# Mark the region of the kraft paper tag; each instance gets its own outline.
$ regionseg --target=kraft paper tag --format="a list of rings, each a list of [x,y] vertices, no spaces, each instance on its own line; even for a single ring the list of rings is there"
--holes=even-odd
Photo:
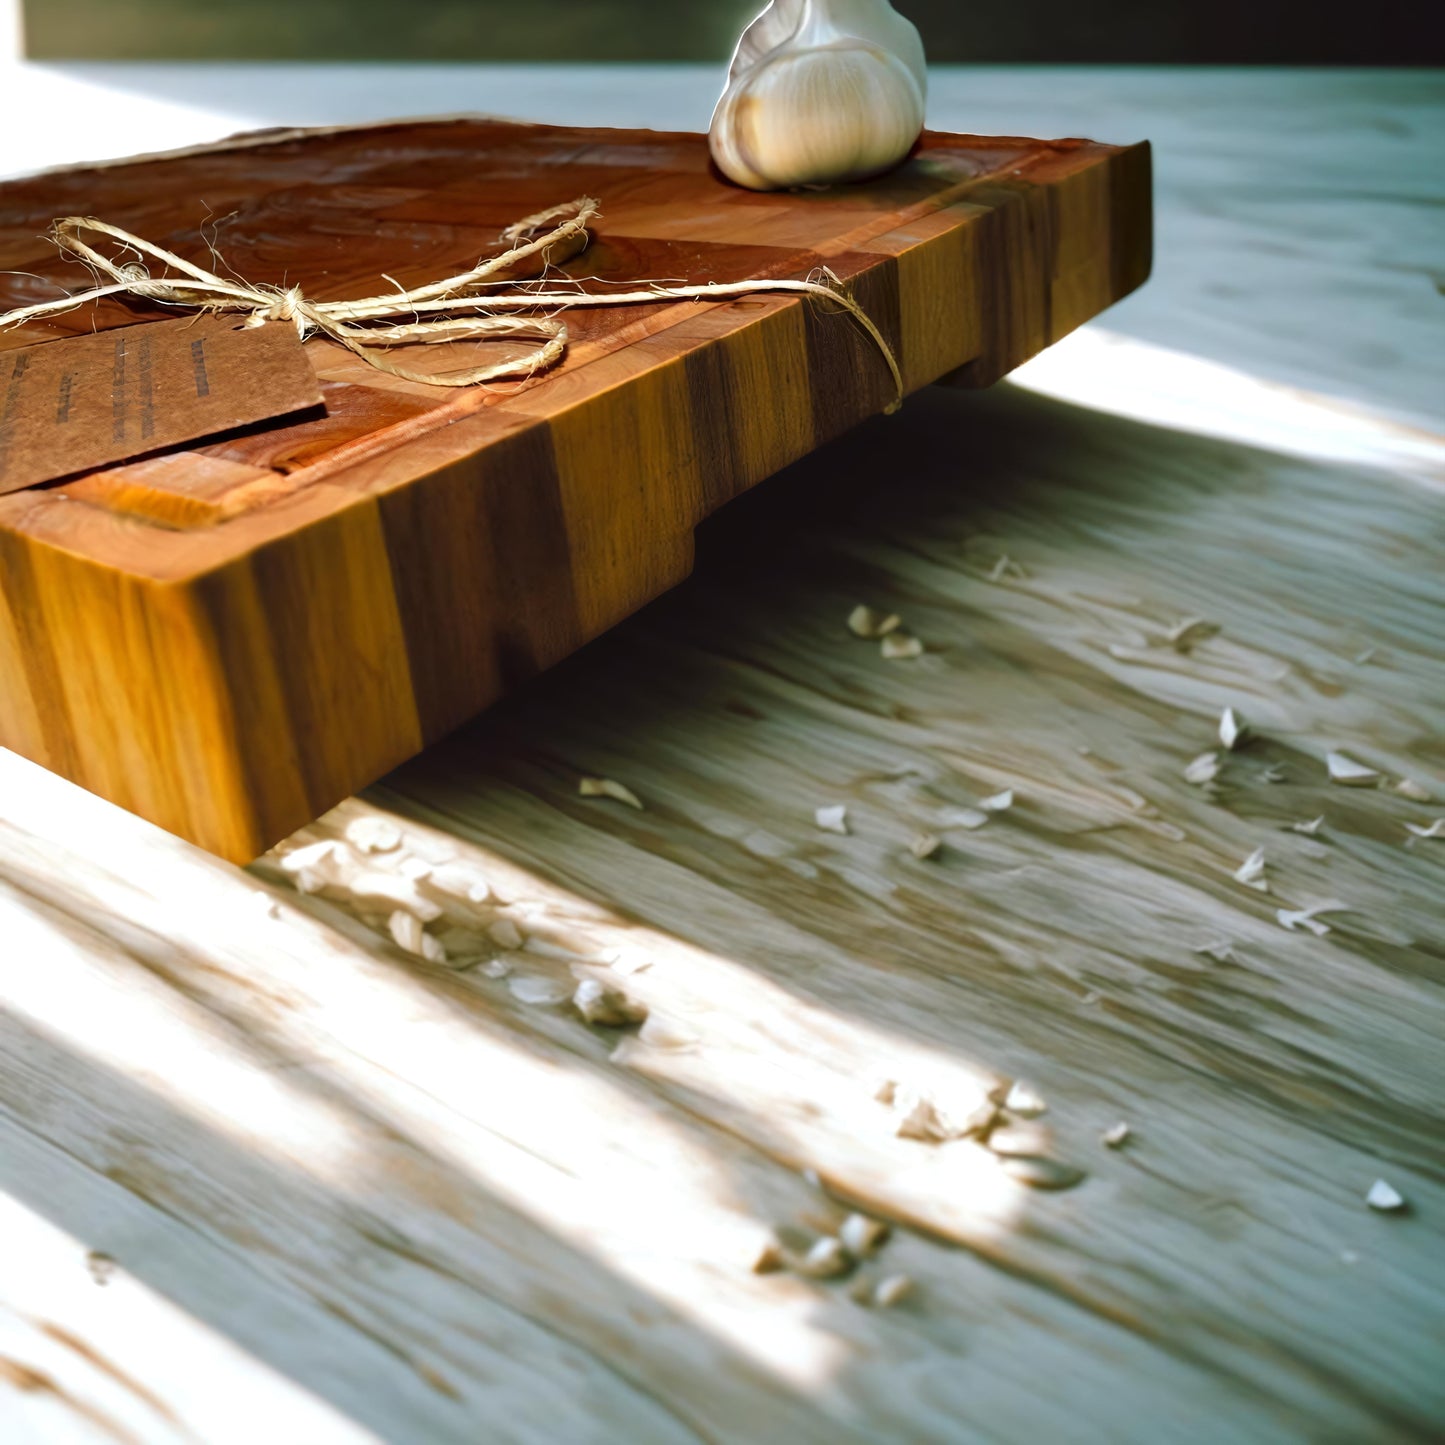
[[[147,323],[0,352],[0,494],[113,464],[231,429],[321,405],[321,389],[294,325],[279,321],[248,329],[235,315],[200,315]]]

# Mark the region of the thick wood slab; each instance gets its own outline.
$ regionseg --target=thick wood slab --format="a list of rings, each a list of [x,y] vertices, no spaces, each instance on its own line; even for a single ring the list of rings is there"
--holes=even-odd
[[[310,347],[328,401],[325,418],[255,432],[0,499],[0,742],[223,856],[248,859],[680,581],[692,567],[694,526],[726,501],[890,403],[890,379],[874,348],[846,319],[795,299],[761,297],[723,306],[665,304],[575,314],[570,354],[558,372],[530,386],[453,392],[389,380],[325,341]],[[467,120],[282,136],[198,153],[44,177],[0,188],[0,270],[0,306],[51,295],[78,277],[36,238],[55,215],[91,212],[184,254],[205,254],[200,225],[247,280],[297,283],[318,300],[364,294],[384,272],[405,286],[448,273],[494,246],[500,229],[524,215],[584,193],[600,198],[605,216],[590,250],[566,269],[589,284],[672,277],[698,281],[801,276],[824,264],[846,281],[896,348],[910,392],[948,374],[985,386],[1142,282],[1150,262],[1149,149],[930,134],[906,168],[878,182],[821,194],[754,196],[716,178],[700,136],[553,128]],[[0,338],[6,349],[70,330],[135,324],[136,313],[118,304]]]
[[[32,1442],[627,1442],[1063,1441],[1087,1445],[1439,1441],[1445,1421],[1440,919],[1445,843],[1409,834],[1445,812],[1445,598],[1435,337],[1419,268],[1437,225],[1429,185],[1445,131],[1439,79],[1395,74],[1078,72],[1031,78],[973,70],[936,78],[936,111],[1015,131],[1046,105],[1050,130],[1117,135],[1144,113],[1171,154],[1160,210],[1172,264],[1115,322],[1169,350],[1087,328],[1012,383],[974,394],[931,387],[895,419],[869,421],[703,526],[690,581],[294,840],[339,836],[353,817],[390,813],[407,837],[376,869],[430,858],[429,897],[480,874],[528,937],[516,973],[576,977],[556,948],[653,964],[624,982],[692,1047],[590,1029],[567,1009],[529,1006],[468,961],[464,929],[444,966],[404,954],[357,894],[298,895],[268,860],[238,871],[0,749],[0,1355],[0,1440]],[[1055,1195],[966,1168],[977,1147],[898,1140],[864,1080],[1020,1076],[1046,1097],[1057,1149],[1089,1178]],[[860,1309],[841,1282],[748,1273],[747,1244],[775,1225],[832,1226],[842,1205],[862,1198],[897,1227],[873,1268],[910,1274],[918,1293],[898,1310]],[[906,851],[918,830],[1007,786],[1016,805],[923,863]],[[891,662],[844,625],[857,602],[899,610],[928,653]],[[1183,780],[1229,704],[1255,729],[1209,790]],[[530,103],[550,110],[619,83],[595,70],[539,86]],[[321,68],[266,81],[277,112],[343,81]],[[1327,784],[1330,748],[1385,770],[1381,790]],[[1341,899],[1325,938],[1280,926],[1275,909]],[[647,811],[576,795],[583,773],[625,780]],[[618,103],[662,113],[680,81],[662,70]],[[1405,1194],[1410,1214],[1375,1214],[1363,1200],[1376,1177]],[[1167,637],[1191,613],[1222,628],[1183,653]],[[817,831],[815,806],[848,802],[851,836]],[[1268,895],[1231,877],[1262,846]],[[1123,1119],[1134,1137],[1113,1151],[1098,1136]],[[1287,122],[1288,148],[1257,143]]]

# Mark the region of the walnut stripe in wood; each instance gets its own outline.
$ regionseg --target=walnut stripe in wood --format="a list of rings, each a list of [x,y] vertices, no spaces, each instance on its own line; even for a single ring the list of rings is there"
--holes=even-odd
[[[329,400],[326,417],[256,430],[0,501],[0,742],[228,858],[247,859],[683,579],[692,565],[694,527],[723,503],[890,403],[891,384],[875,348],[847,318],[795,298],[761,296],[719,306],[674,303],[573,313],[570,353],[559,371],[526,387],[456,394],[380,376],[326,341],[309,344]],[[33,239],[52,215],[88,210],[183,254],[199,252],[206,211],[234,211],[215,238],[227,262],[250,281],[298,283],[318,299],[362,294],[384,273],[410,285],[468,264],[511,219],[588,191],[604,204],[593,247],[564,269],[588,286],[670,277],[701,281],[803,276],[825,264],[845,282],[895,348],[910,392],[941,378],[986,385],[1141,283],[1149,269],[1149,149],[928,134],[905,167],[875,182],[822,194],[754,195],[716,177],[701,136],[446,121],[287,137],[217,152],[48,176],[0,187],[0,266],[35,274],[0,278],[0,307],[38,298],[71,273]],[[118,302],[0,338],[0,349],[144,318]]]

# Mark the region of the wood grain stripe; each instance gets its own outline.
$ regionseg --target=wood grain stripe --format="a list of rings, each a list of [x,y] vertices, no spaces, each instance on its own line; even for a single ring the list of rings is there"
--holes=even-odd
[[[696,524],[733,498],[891,403],[895,388],[873,342],[843,314],[814,301],[762,296],[728,305],[668,304],[571,312],[568,363],[535,384],[462,394],[394,384],[313,343],[328,413],[0,502],[0,741],[232,858],[248,858],[678,583],[692,568]],[[704,137],[457,121],[324,133],[0,186],[0,265],[35,273],[0,277],[0,306],[60,281],[53,258],[37,258],[23,218],[88,209],[184,253],[198,248],[196,187],[230,210],[228,256],[252,281],[297,283],[314,296],[354,295],[380,274],[417,280],[471,263],[502,223],[584,190],[600,196],[604,218],[591,248],[566,269],[585,288],[673,278],[697,282],[804,276],[827,263],[867,311],[897,355],[910,393],[942,377],[986,385],[1143,279],[1149,251],[1148,149],[929,134],[903,169],[831,194],[759,195],[728,186],[709,169]],[[135,324],[133,310],[105,303],[45,333]],[[30,330],[0,337],[0,350],[41,339]],[[471,362],[429,347],[437,367]]]
[[[550,430],[545,423],[527,422],[474,458],[451,465],[420,483],[386,492],[378,501],[418,711],[427,741],[449,732],[503,693],[570,652],[583,641],[573,586],[574,570]]]
[[[370,502],[357,505],[254,555],[250,560],[285,703],[292,742],[299,756],[312,811],[350,793],[357,776],[378,775],[422,748],[423,740],[379,508]]]
[[[59,667],[36,590],[32,561],[32,545],[23,537],[0,529],[0,743],[74,779],[80,770],[72,723],[61,689]]]

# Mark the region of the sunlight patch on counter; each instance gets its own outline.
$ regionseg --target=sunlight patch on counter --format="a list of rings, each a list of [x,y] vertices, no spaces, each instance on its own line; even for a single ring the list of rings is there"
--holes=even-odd
[[[50,168],[156,152],[216,141],[256,122],[248,113],[141,95],[54,67],[7,62],[0,48],[0,123],[6,136],[0,156],[0,180]]]
[[[204,1440],[214,1445],[302,1438],[310,1445],[365,1445],[380,1438],[364,1425],[351,1420],[204,1320],[239,1313],[247,1267],[197,1239],[186,1256],[147,1231],[134,1210],[111,1208],[98,1235],[81,1240],[0,1187],[0,1346],[10,1381],[3,1412],[12,1440],[142,1440],[168,1445]],[[55,1191],[74,1161],[31,1158],[28,1143],[19,1150],[7,1145],[0,1156],[24,1171],[26,1187],[42,1199]],[[245,1329],[285,1349],[284,1331],[296,1322],[278,1320],[274,1295],[271,1316],[251,1315]],[[59,1205],[59,1213],[74,1213],[74,1197]],[[194,1302],[185,1309],[162,1290]],[[124,1259],[94,1247],[103,1243]]]
[[[1445,437],[1410,427],[1350,403],[1275,383],[1198,357],[1090,326],[1075,332],[1011,373],[1008,381],[1026,390],[1094,410],[1186,433],[1214,438],[1317,461],[1390,469],[1423,482],[1445,485]]]
[[[625,980],[661,1026],[640,1035],[589,1029],[570,1007],[527,1007],[501,982],[405,959],[335,901],[269,889],[275,908],[260,906],[258,878],[209,857],[10,754],[0,752],[0,783],[12,836],[0,917],[10,943],[4,988],[15,1027],[85,1101],[75,1127],[99,1128],[97,1166],[126,1152],[106,1131],[143,1140],[172,1212],[193,1220],[219,1184],[233,1227],[255,1227],[278,1207],[319,1211],[326,1231],[356,1217],[403,1229],[414,1247],[505,1307],[525,1309],[542,1279],[567,1290],[580,1317],[602,1322],[629,1295],[656,1320],[693,1325],[663,1335],[703,1370],[729,1349],[790,1389],[812,1391],[837,1378],[872,1326],[832,1283],[751,1272],[771,1232],[831,1209],[808,1170],[876,1216],[987,1247],[1020,1224],[1028,1192],[970,1141],[936,1145],[899,1138],[867,1075],[875,1066],[948,1099],[969,1099],[996,1074],[956,1054],[901,1040],[884,1023],[846,1016],[769,981],[759,971],[623,919],[484,848],[402,821],[409,853],[444,846],[484,873],[552,953],[516,953],[519,968],[572,974],[562,946],[582,934],[650,964]],[[44,879],[62,876],[85,910],[121,928],[84,935],[46,909]],[[213,1183],[196,1185],[184,1157]]]

